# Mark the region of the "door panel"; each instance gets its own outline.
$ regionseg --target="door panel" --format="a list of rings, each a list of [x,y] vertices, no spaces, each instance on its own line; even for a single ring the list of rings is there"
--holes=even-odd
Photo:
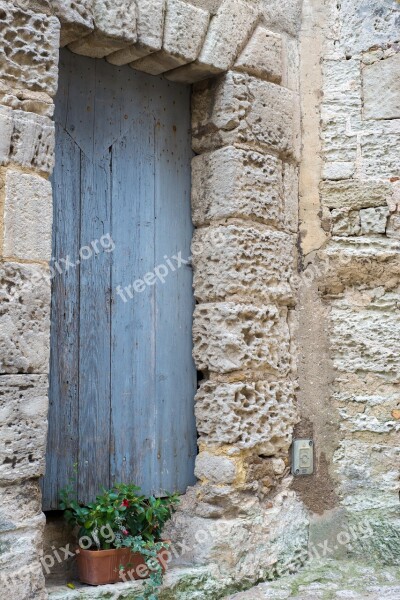
[[[196,387],[196,374],[191,354],[193,301],[191,268],[186,264],[178,267],[178,252],[185,260],[189,256],[192,231],[190,211],[190,88],[136,72],[128,67],[117,68],[103,61],[80,57],[62,49],[60,59],[60,82],[56,102],[56,163],[53,176],[54,204],[53,255],[59,266],[67,256],[74,265],[55,273],[53,280],[49,429],[46,475],[43,482],[44,510],[57,508],[59,491],[73,475],[74,465],[78,461],[78,478],[74,483],[79,501],[89,501],[103,487],[120,481],[137,483],[145,492],[184,491],[194,480],[196,441],[193,400]],[[140,292],[128,287],[161,264],[167,266],[165,281],[146,286]],[[123,298],[116,292],[119,285],[123,290]]]

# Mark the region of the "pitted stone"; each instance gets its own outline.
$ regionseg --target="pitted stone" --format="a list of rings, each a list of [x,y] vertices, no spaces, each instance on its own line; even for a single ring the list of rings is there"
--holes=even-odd
[[[17,481],[43,475],[45,466],[48,400],[47,395],[48,383],[46,375],[1,375],[0,380],[0,434],[2,451],[0,453],[0,482]]]
[[[95,28],[94,32],[79,40],[73,42],[68,46],[73,52],[95,58],[101,58],[116,51],[135,43],[137,41],[136,20],[136,3],[131,0],[93,0],[92,7]]]
[[[234,462],[227,457],[210,454],[209,452],[204,451],[199,453],[196,458],[195,475],[198,479],[218,484],[232,484],[236,476],[236,467]]]
[[[283,382],[269,382],[265,381],[249,382],[216,383],[209,381],[202,383],[197,393],[195,407],[197,427],[200,436],[199,443],[218,445],[230,444],[243,448],[260,448],[260,453],[270,456],[287,452],[292,440],[292,434],[294,425],[297,421],[294,399],[293,384],[287,380]]]
[[[201,228],[195,232],[192,247],[195,297],[200,301],[206,302],[225,299],[233,294],[241,297],[258,298],[262,301],[289,304],[293,302],[293,294],[291,286],[292,275],[296,267],[295,252],[296,238],[283,232],[269,230],[264,227],[231,224],[226,226]]]
[[[195,86],[193,102],[193,149],[199,153],[229,144],[246,144],[258,149],[270,149],[285,155],[298,156],[299,132],[298,98],[296,93],[271,83],[240,73],[230,72],[223,76]]]
[[[92,0],[74,0],[72,3],[71,0],[52,0],[52,7],[55,15],[60,19],[61,25],[61,34],[60,45],[63,47],[72,42],[90,33],[93,29],[93,19],[91,9]]]
[[[0,338],[1,352],[0,373],[47,373],[49,361],[50,313],[50,286],[48,272],[42,267],[35,265],[8,263],[3,263],[0,267],[2,309],[0,315]]]
[[[282,207],[283,197],[282,174],[282,163],[276,157],[228,146],[215,151],[194,157],[192,164],[192,217],[195,225],[200,225],[208,223],[214,219],[221,219],[231,217],[238,217],[260,221],[279,227],[283,223]]]
[[[283,180],[284,196],[283,194],[284,202],[284,216],[285,230],[294,233],[298,233],[299,215],[299,170],[297,166],[290,163],[283,163]]]
[[[282,36],[269,31],[262,26],[258,26],[254,32],[250,40],[235,62],[235,69],[276,83],[281,83],[283,71],[282,56]]]
[[[369,208],[360,210],[361,232],[363,235],[376,234],[384,234],[386,230],[387,223],[390,212],[388,206],[383,207]]]
[[[194,324],[193,328],[194,346],[193,355],[198,369],[224,373],[228,373],[235,370],[249,368],[259,368],[276,375],[286,376],[290,371],[289,331],[287,321],[287,311],[273,306],[259,307],[249,304],[236,304],[232,302],[212,303],[197,306],[194,313]]]
[[[23,259],[49,261],[51,257],[52,243],[52,187],[49,181],[39,176],[21,173],[9,169],[6,174],[4,213],[4,256]]]
[[[107,60],[112,64],[121,66],[132,62],[140,58],[161,50],[163,38],[166,0],[141,0],[137,4],[137,43],[133,45],[108,55]]]
[[[222,73],[232,67],[237,56],[249,38],[258,18],[258,8],[245,0],[224,0],[220,6],[216,15],[212,18],[200,55],[196,61],[169,74],[167,78],[178,82],[193,83],[214,74]]]
[[[136,61],[131,64],[132,68],[154,75],[157,75],[194,61],[200,52],[207,30],[209,19],[209,13],[182,0],[167,0],[167,4],[164,29],[164,35],[162,49],[158,52],[152,54]]]
[[[333,236],[350,236],[359,235],[361,231],[360,215],[360,211],[356,211],[344,209],[333,209],[331,212],[332,229],[331,229]]]
[[[392,190],[389,184],[382,181],[370,181],[346,180],[344,181],[328,181],[322,182],[320,188],[322,204],[328,207],[337,209],[348,208],[353,210],[371,207],[375,207],[385,205],[392,195]]]
[[[384,121],[376,121],[372,130],[364,133],[360,140],[361,159],[360,164],[360,170],[362,177],[368,178],[372,178],[376,177],[378,172],[380,177],[390,179],[400,178],[400,164],[398,160],[398,149],[400,146],[400,119],[393,119]]]
[[[37,91],[44,91],[51,95],[55,94],[57,88],[58,66],[58,55],[60,28],[59,20],[55,17],[42,14],[35,14],[14,6],[10,2],[0,1],[0,26],[2,41],[0,53],[0,67],[2,78],[19,88],[27,88]]]
[[[8,107],[0,106],[0,164],[7,165],[10,161],[24,167],[34,168],[48,173],[52,171],[54,159],[54,124],[49,118],[20,110],[13,110]]]
[[[4,531],[11,531],[19,528],[28,526],[33,519],[41,518],[41,493],[40,484],[38,479],[30,479],[21,484],[19,482],[0,485],[0,534]],[[2,405],[3,395],[3,391],[7,392],[8,388],[6,384],[10,384],[12,380],[21,379],[18,385],[19,389],[22,389],[22,393],[29,392],[29,384],[33,388],[40,378],[45,384],[45,376],[4,376],[0,378],[0,406]],[[25,386],[21,383],[24,378]],[[13,439],[11,443],[16,442]]]

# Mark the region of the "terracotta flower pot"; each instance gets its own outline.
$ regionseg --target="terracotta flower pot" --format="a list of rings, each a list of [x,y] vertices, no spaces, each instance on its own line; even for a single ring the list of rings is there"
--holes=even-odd
[[[136,579],[146,579],[149,575],[149,570],[141,553],[133,553],[127,548],[120,549],[100,550],[83,550],[82,548],[77,556],[77,561],[79,580],[83,583],[91,585],[101,585]],[[158,552],[158,559],[165,572],[165,566],[168,561],[164,555],[166,551],[163,549]]]

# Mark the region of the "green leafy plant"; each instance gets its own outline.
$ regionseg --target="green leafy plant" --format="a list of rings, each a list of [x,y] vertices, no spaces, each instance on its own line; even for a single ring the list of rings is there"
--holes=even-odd
[[[179,501],[179,496],[175,494],[169,494],[162,498],[142,495],[140,488],[131,484],[117,484],[108,490],[104,490],[96,497],[95,501],[85,505],[79,504],[76,500],[72,484],[60,492],[60,506],[68,523],[78,528],[78,536],[80,540],[85,540],[85,549],[101,550],[127,548],[142,555],[149,572],[149,578],[146,582],[143,594],[143,599],[150,600],[157,600],[156,589],[161,585],[163,578],[163,570],[157,555],[164,548],[168,550],[169,544],[161,539],[162,529],[166,522],[172,515]]]

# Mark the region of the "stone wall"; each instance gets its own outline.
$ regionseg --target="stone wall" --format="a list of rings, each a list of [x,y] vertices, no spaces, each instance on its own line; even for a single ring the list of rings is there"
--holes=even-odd
[[[334,520],[343,528],[369,518],[374,535],[353,543],[349,552],[393,564],[399,564],[400,535],[399,506],[399,460],[398,433],[400,429],[399,348],[400,320],[399,316],[400,172],[398,153],[400,138],[399,34],[400,4],[394,0],[346,0],[340,3],[321,3],[307,0],[304,6],[301,79],[302,83],[303,121],[310,129],[304,139],[300,194],[300,224],[303,270],[303,281],[300,306],[300,333],[301,375],[300,410],[303,419],[297,431],[315,435],[317,451],[317,471],[314,477],[315,493],[298,480],[295,486],[309,507],[321,516],[316,522],[317,530],[326,519],[335,531]],[[314,57],[307,44],[314,31],[315,39]]]
[[[0,465],[0,559],[3,589],[14,600],[47,598],[40,563],[44,518],[41,512],[38,479],[44,472],[46,430],[50,287],[47,263],[51,255],[51,186],[49,181],[54,155],[53,97],[57,89],[58,44],[77,53],[110,61],[183,83],[195,83],[193,97],[193,214],[196,231],[193,245],[203,248],[196,254],[194,287],[197,304],[194,320],[194,357],[204,376],[196,400],[200,452],[195,466],[199,484],[188,491],[169,530],[175,542],[190,543],[191,551],[180,558],[180,562],[209,567],[217,577],[219,589],[249,585],[262,578],[297,568],[306,557],[307,517],[290,484],[288,453],[297,416],[295,397],[297,374],[295,342],[297,195],[297,178],[300,144],[297,31],[300,21],[300,1],[264,3],[247,0],[204,1],[160,0],[145,1],[67,0],[0,1],[2,48],[0,55],[0,167],[2,306],[1,438],[4,443]]]

